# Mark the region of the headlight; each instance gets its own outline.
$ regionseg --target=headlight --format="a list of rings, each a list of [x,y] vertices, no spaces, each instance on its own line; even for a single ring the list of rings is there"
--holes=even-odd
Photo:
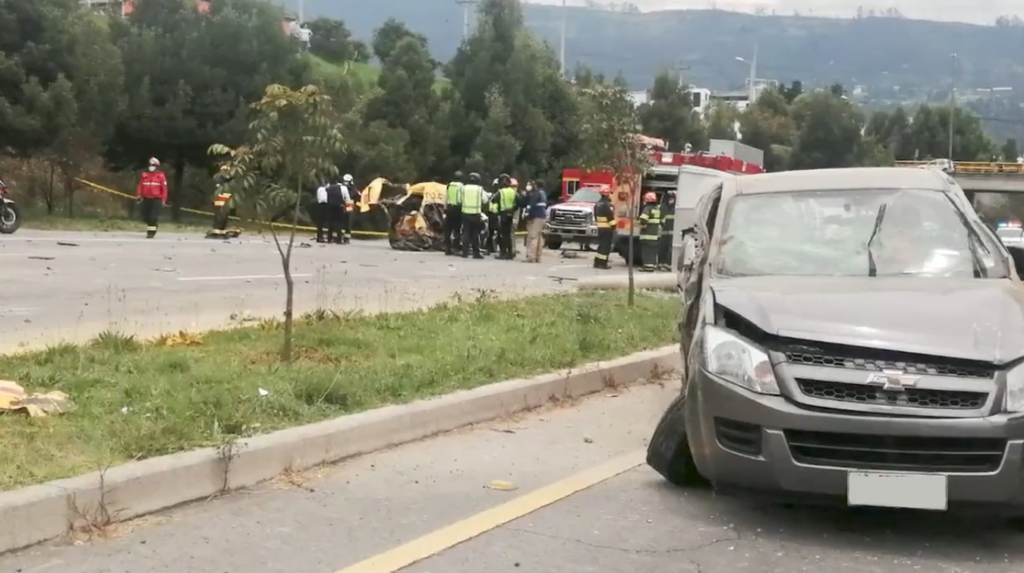
[[[762,350],[745,340],[720,328],[710,325],[705,327],[703,348],[708,372],[746,389],[762,394],[779,395],[780,391],[768,355]]]
[[[1006,390],[1004,394],[1004,411],[1012,413],[1024,412],[1024,365],[1019,365],[1008,372],[1006,379]]]

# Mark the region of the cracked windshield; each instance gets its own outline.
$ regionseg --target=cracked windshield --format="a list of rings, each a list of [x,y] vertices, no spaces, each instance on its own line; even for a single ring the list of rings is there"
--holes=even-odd
[[[1024,573],[1024,33],[1024,0],[0,0],[0,573]]]
[[[716,271],[725,276],[777,275],[814,276],[884,276],[899,275],[985,277],[1006,275],[1005,263],[997,257],[993,242],[971,225],[942,192],[915,190],[871,191],[861,190],[739,195],[730,202],[724,218]]]

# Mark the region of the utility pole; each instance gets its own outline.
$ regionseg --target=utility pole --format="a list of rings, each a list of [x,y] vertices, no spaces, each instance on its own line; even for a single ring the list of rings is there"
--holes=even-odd
[[[755,83],[757,75],[758,53],[758,45],[755,43],[752,60],[750,66],[749,91],[748,100],[750,105],[754,104],[756,97]]]
[[[949,122],[948,147],[948,159],[951,163],[953,159],[954,132],[955,114],[957,105],[956,94],[956,75],[957,53],[952,53],[951,56],[950,96]]]
[[[301,24],[305,22],[304,14],[304,8],[305,0],[298,0],[298,22]]]
[[[463,12],[463,40],[468,39],[470,28],[470,7],[476,4],[478,0],[455,0],[456,4],[462,6]]]
[[[567,10],[566,5],[566,0],[562,0],[562,15],[561,24],[560,47],[560,74],[564,79],[566,70],[566,36],[567,18],[566,14]]]

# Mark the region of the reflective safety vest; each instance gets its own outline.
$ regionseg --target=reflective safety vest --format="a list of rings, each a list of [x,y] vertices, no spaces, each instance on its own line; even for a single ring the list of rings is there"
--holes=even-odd
[[[229,193],[219,193],[216,197],[213,203],[214,207],[222,207],[226,205],[230,200],[233,194]]]
[[[461,192],[463,188],[463,184],[459,182],[454,181],[448,184],[446,192],[446,205],[461,205]]]
[[[656,240],[660,237],[661,223],[661,209],[657,206],[649,206],[644,211],[640,218],[642,224],[640,238],[642,240]]]
[[[517,193],[515,189],[511,187],[505,187],[498,191],[499,195],[498,199],[499,205],[499,213],[507,213],[514,210],[516,201]]]
[[[482,212],[483,202],[484,190],[481,186],[474,184],[469,184],[462,187],[462,213],[468,215],[480,214]]]

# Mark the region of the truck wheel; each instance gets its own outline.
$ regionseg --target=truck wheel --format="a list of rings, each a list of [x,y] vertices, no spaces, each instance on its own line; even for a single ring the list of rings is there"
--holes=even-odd
[[[685,429],[685,394],[681,393],[670,405],[663,415],[651,438],[646,457],[647,464],[673,485],[687,487],[706,485],[707,481],[699,472],[693,460]]]
[[[561,248],[563,241],[559,238],[549,238],[545,240],[545,245],[547,249],[553,250],[557,250]]]

